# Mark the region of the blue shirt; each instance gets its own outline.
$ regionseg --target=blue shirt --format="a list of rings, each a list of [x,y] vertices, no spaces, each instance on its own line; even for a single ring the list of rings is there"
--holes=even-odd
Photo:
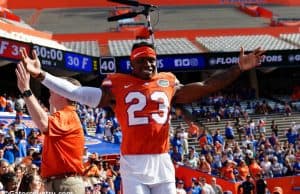
[[[115,189],[117,192],[120,191],[121,187],[120,189],[121,183],[121,177],[119,176],[117,176],[114,181],[114,185]]]
[[[201,194],[202,192],[202,188],[198,185],[196,185],[192,187],[187,190],[187,192],[192,191],[192,194]]]
[[[6,148],[4,152],[4,154],[3,158],[4,158],[10,163],[8,164],[13,164],[15,161],[15,153],[14,153],[15,151],[13,145],[9,144],[5,146]]]
[[[119,144],[121,144],[122,140],[122,135],[121,131],[116,131],[114,134],[114,143]]]
[[[19,139],[18,145],[19,151],[17,157],[21,157],[22,158],[27,156],[27,141],[25,139],[21,139],[20,141]]]
[[[300,168],[300,162],[295,162],[294,166],[293,164],[294,170],[296,175],[300,175],[300,173],[296,173],[296,170],[298,170],[299,172]]]
[[[222,135],[218,134],[219,135],[214,135],[213,138],[214,144],[216,141],[220,141],[218,142],[221,143],[223,146],[224,142],[224,137],[223,139]]]
[[[176,153],[171,153],[171,156],[172,160],[176,161],[177,162],[182,161],[182,155],[178,152]]]
[[[231,127],[226,127],[225,130],[225,135],[226,137],[233,136],[234,136],[233,128]]]

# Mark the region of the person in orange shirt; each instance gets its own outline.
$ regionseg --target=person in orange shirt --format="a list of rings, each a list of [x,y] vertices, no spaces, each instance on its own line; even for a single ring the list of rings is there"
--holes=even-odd
[[[237,164],[233,161],[229,160],[227,160],[224,165],[226,165],[222,168],[221,172],[221,176],[226,180],[234,182],[236,181],[234,173],[234,169],[236,165]]]
[[[83,181],[81,176],[83,172],[83,160],[84,136],[80,121],[76,111],[75,103],[65,98],[50,90],[50,95],[49,102],[51,115],[48,115],[40,105],[38,101],[32,93],[30,89],[30,74],[26,71],[25,67],[19,64],[16,69],[17,83],[19,89],[22,93],[28,110],[33,120],[37,126],[43,133],[45,135],[42,153],[41,175],[44,180],[46,191],[55,193],[64,192],[84,194],[85,190]],[[80,85],[79,81],[69,78],[67,79],[77,85]]]
[[[84,168],[84,172],[83,175],[89,177],[99,177],[100,175],[100,170],[97,166],[101,164],[101,162],[98,158],[97,154],[95,153],[94,153],[90,155],[87,162],[83,164]]]
[[[169,72],[157,72],[157,55],[153,44],[146,42],[140,42],[134,44],[131,51],[130,58],[131,74],[126,74],[116,73],[107,75],[100,88],[90,87],[81,87],[75,86],[69,82],[54,76],[42,70],[40,62],[35,52],[32,53],[33,59],[29,57],[25,49],[21,49],[22,60],[20,63],[26,67],[31,76],[41,81],[43,85],[61,95],[74,101],[94,107],[112,106],[123,132],[121,148],[120,171],[122,176],[123,194],[130,194],[137,193],[142,194],[148,193],[155,194],[172,194],[176,192],[175,183],[175,172],[169,153],[169,124],[171,108],[173,104],[184,104],[193,102],[198,100],[202,97],[219,90],[236,80],[243,71],[252,69],[259,65],[263,52],[259,47],[251,53],[245,55],[242,47],[241,49],[239,63],[224,71],[214,75],[202,82],[196,82],[184,85],[179,82],[175,75]]]
[[[249,171],[251,176],[255,179],[259,178],[263,171],[262,170],[262,169],[257,162],[255,158],[253,158],[252,157],[251,162],[249,166]]]
[[[199,168],[198,168],[201,172],[209,174],[211,174],[211,166],[207,161],[205,157],[206,156],[201,156],[199,162]]]
[[[200,134],[200,136],[198,138],[199,146],[203,149],[205,145],[209,144],[208,143],[207,138],[205,131],[204,130],[202,134]]]
[[[195,122],[190,122],[188,131],[189,133],[189,137],[197,137],[199,132],[199,127],[195,124],[193,123]]]
[[[245,161],[243,160],[241,160],[238,166],[238,170],[239,174],[238,175],[238,179],[242,181],[245,181],[247,176],[247,175],[251,174],[249,173],[249,169]]]

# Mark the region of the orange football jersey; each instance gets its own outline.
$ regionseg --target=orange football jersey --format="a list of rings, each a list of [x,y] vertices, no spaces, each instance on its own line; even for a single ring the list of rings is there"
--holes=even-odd
[[[175,85],[179,83],[175,76],[171,73],[160,73],[156,75],[150,80],[142,80],[131,75],[115,73],[117,74],[111,74],[103,81],[103,86],[109,86],[116,99],[115,113],[121,127],[123,136],[122,137],[121,152],[123,155],[138,154],[157,154],[169,152],[169,113],[171,108],[170,104],[175,92]]]

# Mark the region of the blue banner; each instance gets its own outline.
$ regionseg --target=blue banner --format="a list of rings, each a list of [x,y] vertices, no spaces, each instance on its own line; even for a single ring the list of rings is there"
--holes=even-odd
[[[76,53],[66,52],[64,53],[65,65],[66,69],[67,69],[71,71],[78,71],[88,73],[93,71],[93,58],[90,56],[88,56]]]
[[[167,55],[163,56],[159,56],[157,60],[157,66],[159,71],[185,71],[196,70],[200,70],[204,69],[205,65],[205,59],[203,56],[199,55],[177,55],[172,56],[170,55]],[[130,63],[129,58],[120,58],[118,62],[119,68],[119,72],[127,73],[130,72]]]

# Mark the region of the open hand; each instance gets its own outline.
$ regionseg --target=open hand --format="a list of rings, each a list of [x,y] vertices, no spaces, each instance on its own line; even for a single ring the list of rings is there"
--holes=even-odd
[[[241,47],[239,60],[239,64],[241,71],[244,71],[249,70],[256,67],[260,65],[261,61],[264,56],[265,51],[260,49],[260,47],[255,49],[254,51],[246,55],[245,56],[243,47]]]
[[[36,77],[40,74],[41,70],[41,65],[40,60],[39,60],[35,50],[32,51],[32,54],[33,58],[30,58],[27,53],[27,51],[23,48],[20,50],[22,58],[22,62],[21,64],[25,66],[26,70],[29,72],[32,77]]]
[[[25,90],[31,89],[30,88],[30,76],[29,72],[27,72],[23,64],[22,63],[21,61],[17,66],[16,70],[15,70],[17,78],[17,83],[18,87],[22,94]]]

